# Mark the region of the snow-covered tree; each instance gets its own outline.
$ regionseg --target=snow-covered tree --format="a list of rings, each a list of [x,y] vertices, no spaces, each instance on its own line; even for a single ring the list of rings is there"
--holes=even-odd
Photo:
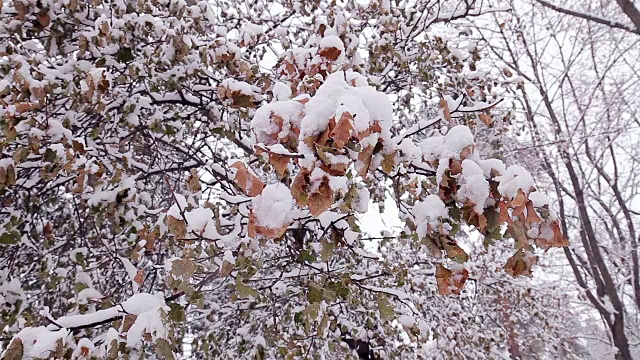
[[[570,278],[581,300],[584,323],[597,324],[586,330],[597,359],[606,356],[632,360],[639,355],[640,269],[638,250],[640,218],[637,205],[638,183],[638,100],[640,63],[638,50],[640,14],[632,1],[599,2],[595,1],[560,2],[535,0],[511,2],[514,9],[509,15],[495,17],[500,27],[478,29],[479,41],[489,47],[497,68],[502,68],[503,81],[512,89],[517,116],[513,121],[520,129],[517,143],[508,145],[509,152],[538,174],[537,179],[548,184],[555,198],[564,233],[571,242],[571,247],[564,248],[566,274],[562,278]]]
[[[475,69],[481,51],[447,23],[507,10],[470,1],[462,2],[254,1],[17,0],[0,2],[0,117],[2,126],[0,172],[0,244],[2,317],[6,359],[62,357],[79,358],[184,357],[207,358],[345,358],[488,358],[574,355],[566,323],[568,296],[528,280],[542,251],[566,245],[560,223],[547,198],[535,188],[528,170],[483,155],[499,138],[511,115],[495,109],[501,99],[496,80]],[[360,226],[362,214],[393,199],[401,227],[378,237]]]

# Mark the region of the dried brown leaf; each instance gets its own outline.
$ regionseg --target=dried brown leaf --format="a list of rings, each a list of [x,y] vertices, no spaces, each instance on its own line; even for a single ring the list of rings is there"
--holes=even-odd
[[[537,259],[534,255],[530,253],[525,251],[524,249],[519,249],[513,256],[509,258],[507,262],[504,266],[506,272],[515,277],[522,275],[532,276],[532,267],[537,263]]]
[[[448,102],[445,99],[441,99],[439,103],[439,105],[442,109],[443,111],[443,115],[445,119],[445,120],[450,121],[451,119],[451,115],[450,110],[448,106]]]
[[[436,280],[438,291],[440,295],[448,295],[452,294],[459,295],[465,283],[469,276],[469,272],[465,269],[462,269],[462,271],[456,272],[450,270],[446,268],[441,264],[436,265]]]
[[[370,145],[363,149],[358,155],[358,160],[362,163],[356,163],[356,169],[359,175],[366,178],[371,163],[373,154],[375,147]]]
[[[493,122],[494,121],[492,117],[490,115],[483,113],[481,113],[478,117],[486,126],[490,126]]]
[[[249,216],[248,231],[249,237],[257,237],[258,235],[262,235],[268,238],[272,239],[276,239],[280,238],[284,235],[291,223],[287,223],[282,226],[278,228],[273,228],[267,227],[260,225],[258,220],[254,213],[250,211]]]
[[[395,160],[396,151],[394,150],[395,151],[383,155],[383,159],[381,167],[383,172],[384,172],[388,175],[392,173],[396,165]]]
[[[124,333],[128,332],[131,327],[135,322],[137,318],[137,315],[131,314],[127,314],[126,316],[125,314],[124,322],[122,328],[122,333]]]
[[[136,274],[134,278],[134,282],[135,282],[140,285],[141,284],[143,283],[144,279],[144,271],[143,269],[139,269]]]
[[[516,242],[516,247],[519,248],[526,247],[529,243],[528,238],[526,234],[527,230],[523,221],[517,220],[519,221],[512,221],[508,226],[507,231]]]
[[[460,263],[464,263],[469,259],[469,255],[458,245],[451,239],[447,239],[443,242],[445,251],[446,251],[447,257]]]
[[[504,201],[500,201],[499,204],[499,211],[500,215],[498,221],[501,224],[507,223],[511,223],[511,217],[510,217],[507,203]]]
[[[460,155],[460,159],[463,160],[467,159],[475,150],[475,146],[473,145],[469,145],[463,149]]]
[[[24,349],[23,344],[21,339],[16,337],[11,342],[3,355],[2,360],[22,360],[24,353]]]
[[[51,21],[51,19],[47,12],[43,10],[44,11],[40,11],[37,15],[37,20],[40,25],[44,28],[48,27]]]
[[[309,173],[306,169],[302,169],[296,176],[292,184],[290,189],[292,196],[296,202],[299,207],[303,207],[309,204],[309,200],[308,192],[309,184],[309,178],[308,180]]]
[[[199,177],[196,169],[191,169],[187,184],[187,188],[192,191],[197,192],[201,191],[201,186]]]
[[[564,237],[561,231],[560,226],[556,220],[552,224],[545,224],[541,225],[541,229],[549,230],[549,226],[553,234],[553,239],[546,239],[541,237],[534,239],[537,246],[545,250],[547,250],[552,247],[561,247],[568,246],[569,244],[568,240]]]
[[[330,208],[333,203],[333,193],[330,186],[327,178],[324,178],[317,192],[313,193],[309,198],[309,210],[313,217],[317,217],[325,211]]]
[[[322,49],[317,53],[321,56],[331,61],[336,61],[339,57],[342,52],[340,49],[333,47],[330,47]]]
[[[534,208],[533,203],[530,199],[526,204],[527,215],[525,221],[527,226],[529,226],[532,224],[536,223],[540,223],[543,221],[542,220],[539,216]]]
[[[187,232],[187,228],[185,222],[172,216],[168,216],[167,219],[167,223],[169,230],[169,232],[179,239],[184,239],[185,236]]]
[[[14,9],[16,10],[16,16],[18,20],[23,21],[24,21],[26,17],[27,9],[26,5],[20,0],[15,0],[13,1],[14,5]]]
[[[344,147],[351,138],[353,133],[355,130],[352,123],[353,116],[349,112],[344,112],[331,131],[330,136],[333,140],[333,146],[338,149],[343,149]]]
[[[525,205],[528,199],[524,192],[523,193],[522,189],[518,189],[518,192],[516,196],[511,201],[511,205],[514,209],[515,208]]]
[[[260,194],[265,186],[265,184],[256,176],[250,172],[247,168],[242,162],[238,161],[231,165],[231,167],[237,170],[235,175],[234,180],[240,189],[247,195],[251,197],[254,197]]]

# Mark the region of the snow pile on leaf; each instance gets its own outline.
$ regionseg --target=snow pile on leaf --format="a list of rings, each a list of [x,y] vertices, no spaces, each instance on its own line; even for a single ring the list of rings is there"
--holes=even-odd
[[[294,203],[290,192],[284,185],[270,184],[263,189],[261,194],[252,199],[252,206],[250,218],[250,225],[249,232],[250,236],[255,236],[258,234],[262,234],[271,238],[277,238],[283,235],[291,223],[291,212]]]
[[[293,165],[297,165],[298,172],[293,181],[290,192],[297,205],[302,208],[308,206],[311,214],[316,218],[332,205],[336,194],[346,194],[349,190],[346,173],[353,167],[360,176],[366,177],[370,170],[381,166],[388,171],[393,167],[394,147],[391,140],[392,109],[387,96],[368,86],[366,78],[352,71],[339,71],[328,75],[312,97],[299,96],[291,100],[277,100],[258,110],[251,121],[251,128],[255,136],[257,153],[267,155],[269,163],[274,167],[279,178],[283,179],[294,171]],[[261,186],[252,191],[253,185],[262,183],[243,167],[234,165],[238,170],[236,177],[239,186],[250,196],[256,196]],[[258,220],[256,224],[266,223],[270,220],[261,220],[255,209],[261,201],[255,202],[253,214]],[[337,45],[334,38],[326,38],[325,43]],[[283,230],[270,235],[281,234]],[[266,231],[256,231],[264,235]]]

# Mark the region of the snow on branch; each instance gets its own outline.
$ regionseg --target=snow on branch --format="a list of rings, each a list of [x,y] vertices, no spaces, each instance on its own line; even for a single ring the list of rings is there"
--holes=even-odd
[[[144,335],[149,334],[152,339],[162,339],[167,337],[167,331],[163,323],[162,314],[168,312],[169,308],[166,304],[166,299],[147,293],[137,293],[118,305],[91,313],[64,316],[54,320],[49,318],[51,324],[46,327],[26,327],[14,336],[8,350],[17,351],[15,344],[19,344],[24,355],[41,358],[46,357],[55,352],[60,342],[64,344],[71,333],[79,330],[110,323],[128,316],[133,316],[133,320],[126,331],[126,341],[128,346],[135,346],[142,341]],[[48,313],[45,311],[41,313],[48,317]]]

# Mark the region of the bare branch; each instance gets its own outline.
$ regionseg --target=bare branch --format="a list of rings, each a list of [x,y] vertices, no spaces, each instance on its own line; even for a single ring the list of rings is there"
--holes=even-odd
[[[640,12],[634,5],[630,0],[616,0],[618,4],[622,10],[629,18],[634,24],[636,28],[636,29],[640,29]]]
[[[622,23],[613,20],[602,18],[592,15],[583,13],[552,4],[544,0],[535,0],[540,4],[555,11],[565,14],[580,18],[600,24],[640,35],[640,29],[635,22],[636,26],[635,28],[630,27]],[[618,2],[625,2],[625,0],[618,0]]]

